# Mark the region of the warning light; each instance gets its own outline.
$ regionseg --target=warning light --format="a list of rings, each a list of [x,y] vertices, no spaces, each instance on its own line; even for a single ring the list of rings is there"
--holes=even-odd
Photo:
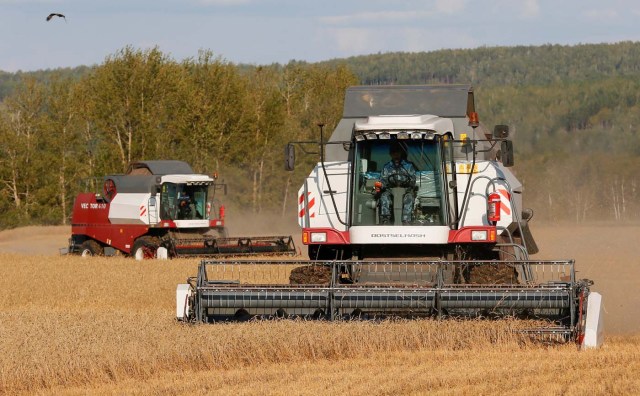
[[[468,125],[474,128],[479,126],[479,118],[477,112],[473,112],[469,113],[469,121]]]

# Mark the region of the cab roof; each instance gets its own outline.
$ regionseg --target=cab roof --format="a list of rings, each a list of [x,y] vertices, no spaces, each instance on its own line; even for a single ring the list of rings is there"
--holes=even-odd
[[[157,175],[180,174],[193,174],[194,172],[187,162],[175,160],[152,160],[148,161],[142,161],[134,162],[130,164],[126,173],[128,175]]]
[[[348,88],[345,95],[343,118],[363,118],[368,116],[383,115],[432,114],[445,118],[451,118],[464,117],[475,111],[475,106],[472,86],[467,84],[451,84],[447,85],[422,85],[356,86]]]

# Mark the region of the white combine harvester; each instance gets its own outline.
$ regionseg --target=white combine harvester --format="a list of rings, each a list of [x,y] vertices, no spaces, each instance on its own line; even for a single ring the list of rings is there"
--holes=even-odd
[[[590,291],[591,281],[577,279],[573,261],[534,261],[529,256],[538,250],[527,224],[534,213],[522,207],[522,186],[512,172],[513,150],[507,126],[497,125],[491,134],[478,121],[472,87],[463,85],[439,86],[363,86],[347,89],[343,117],[327,143],[320,128],[320,161],[299,190],[298,218],[304,244],[308,246],[309,261],[202,261],[198,275],[177,288],[177,318],[207,322],[255,317],[307,317],[333,319],[349,318],[414,317],[514,317],[530,319],[537,324],[527,332],[555,340],[572,341],[586,347],[596,347],[602,343],[601,295]],[[285,168],[294,169],[294,146],[311,142],[291,142],[286,149]]]
[[[150,258],[189,257],[198,256],[202,257],[256,255],[291,255],[295,253],[295,247],[291,236],[228,237],[225,225],[225,209],[216,198],[216,191],[227,188],[225,184],[216,182],[217,177],[195,173],[186,162],[173,160],[141,161],[130,164],[126,174],[107,175],[103,179],[101,193],[85,192],[76,197],[72,217],[72,233],[67,251],[85,256],[122,254],[132,256],[138,259]]]

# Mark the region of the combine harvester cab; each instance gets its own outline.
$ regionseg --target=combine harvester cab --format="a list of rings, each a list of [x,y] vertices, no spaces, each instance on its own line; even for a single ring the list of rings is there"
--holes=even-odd
[[[81,193],[76,197],[72,217],[72,235],[69,242],[68,252],[85,256],[123,254],[132,256],[137,259],[200,256],[271,254],[294,254],[295,250],[292,238],[288,236],[248,237],[228,237],[224,223],[225,210],[215,198],[217,190],[226,190],[226,185],[217,182],[217,177],[194,173],[187,163],[180,161],[144,161],[131,164],[126,174],[104,176],[101,193]]]
[[[310,260],[306,262],[246,261],[225,262],[203,261],[198,276],[178,288],[177,315],[181,319],[207,322],[261,316],[292,316],[337,318],[428,317],[515,317],[529,319],[533,325],[527,332],[548,339],[576,342],[591,347],[602,343],[601,295],[590,291],[591,281],[575,279],[574,261],[533,261],[528,256],[539,251],[527,224],[534,213],[522,206],[522,185],[509,169],[513,164],[513,149],[508,126],[497,125],[491,133],[478,121],[472,87],[464,85],[438,86],[364,86],[347,89],[343,117],[326,143],[320,126],[320,160],[299,190],[298,220]],[[294,169],[295,146],[309,142],[292,142],[285,150],[285,168]]]

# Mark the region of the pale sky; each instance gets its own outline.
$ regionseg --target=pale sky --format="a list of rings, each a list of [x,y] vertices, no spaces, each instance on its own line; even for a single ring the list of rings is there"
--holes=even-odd
[[[405,1],[375,0],[5,0],[0,0],[0,70],[11,72],[99,64],[109,55],[128,45],[138,49],[157,47],[177,61],[197,56],[200,49],[207,49],[228,62],[256,64],[286,63],[292,60],[315,62],[329,59],[388,52],[417,52],[443,49],[525,45],[607,43],[623,41],[640,41],[640,2],[628,0],[412,0]],[[66,19],[55,18],[48,22],[44,19],[51,11],[66,14]]]

